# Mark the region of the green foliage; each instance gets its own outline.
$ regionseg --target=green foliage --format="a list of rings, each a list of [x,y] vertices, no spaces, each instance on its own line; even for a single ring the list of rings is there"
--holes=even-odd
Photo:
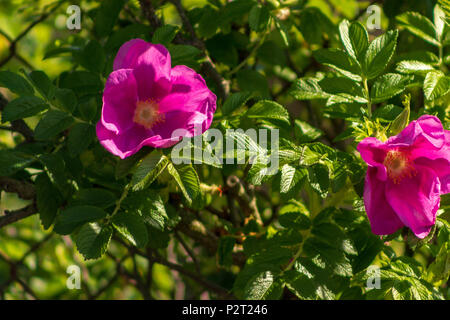
[[[448,282],[450,274],[449,195],[442,195],[435,226],[428,238],[418,241],[407,228],[382,237],[373,234],[364,207],[364,184],[367,167],[356,150],[357,143],[368,136],[386,140],[423,114],[436,115],[449,130],[450,2],[438,0],[434,8],[419,1],[375,2],[383,8],[380,29],[367,29],[366,3],[354,1],[168,1],[81,0],[82,29],[76,32],[59,25],[65,9],[57,4],[21,6],[22,1],[3,4],[0,50],[0,297],[11,299],[30,297],[24,283],[40,298],[169,299],[173,298],[200,299],[207,290],[210,298],[265,299],[449,299]],[[185,65],[199,73],[218,100],[211,128],[223,134],[223,141],[205,133],[164,149],[145,147],[123,160],[111,155],[99,144],[95,130],[102,113],[102,93],[120,46],[134,37],[165,46],[170,51],[172,66]],[[67,265],[80,265],[90,279],[83,279],[83,290],[66,290]],[[379,271],[380,288],[369,288],[374,265]],[[16,263],[15,274],[3,260],[4,255]],[[185,149],[177,160],[172,152],[182,145]],[[267,128],[267,139],[251,134]],[[36,21],[29,31],[22,27]]]

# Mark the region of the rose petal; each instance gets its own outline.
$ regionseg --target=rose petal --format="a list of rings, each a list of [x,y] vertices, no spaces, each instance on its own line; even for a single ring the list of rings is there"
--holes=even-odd
[[[137,87],[136,80],[133,75],[133,70],[129,69],[120,69],[122,70],[113,71],[108,77],[103,94],[103,104],[101,121],[106,128],[118,134],[127,130],[134,125],[133,118],[137,100]]]
[[[373,233],[379,235],[385,235],[393,233],[404,225],[399,219],[396,214],[387,201],[385,194],[385,182],[377,179],[377,169],[373,167],[369,167],[366,176],[364,192],[364,201],[366,212],[370,222],[371,228]]]
[[[388,149],[384,143],[373,137],[368,137],[363,140],[358,144],[357,149],[360,153],[362,158],[368,165],[377,168],[377,179],[384,181],[387,179],[387,172],[386,168],[383,163]]]
[[[396,213],[400,220],[414,232],[417,237],[422,238],[426,237],[435,223],[436,213],[439,207],[440,199],[440,181],[433,171],[424,166],[418,165],[414,165],[417,171],[416,175],[410,178],[408,177],[404,178],[397,184],[390,180],[387,181],[386,188],[386,196],[387,200]]]
[[[445,144],[445,137],[444,130],[439,118],[429,115],[425,115],[414,121],[411,121],[405,129],[397,135],[389,138],[386,144],[392,147],[405,146],[411,146],[414,148],[430,148],[430,147],[439,149]]]

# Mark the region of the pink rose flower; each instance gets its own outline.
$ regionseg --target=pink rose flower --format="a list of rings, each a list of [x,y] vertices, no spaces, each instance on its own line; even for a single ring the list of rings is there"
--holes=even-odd
[[[426,237],[435,223],[437,210],[440,204],[440,194],[450,193],[450,130],[444,130],[440,120],[435,116],[425,115],[412,122],[398,135],[390,137],[386,142],[382,142],[372,137],[367,138],[360,142],[357,148],[363,159],[368,165],[365,183],[364,202],[373,233],[379,235],[391,234],[403,226],[409,227],[419,239]]]
[[[144,146],[149,146],[157,148],[167,148],[179,142],[183,136],[190,137],[201,134],[210,127],[216,107],[216,97],[208,88],[203,78],[193,70],[183,65],[172,67],[170,54],[164,46],[157,44],[152,44],[140,39],[133,39],[123,44],[116,55],[113,66],[113,71],[108,77],[103,94],[103,104],[101,118],[96,127],[97,136],[101,144],[111,153],[123,159],[137,152]],[[172,136],[176,129],[186,129],[182,135]]]

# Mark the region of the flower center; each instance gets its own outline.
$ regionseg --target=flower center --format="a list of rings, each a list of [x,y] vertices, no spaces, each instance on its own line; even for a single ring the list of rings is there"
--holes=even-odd
[[[151,129],[154,125],[163,121],[164,121],[164,114],[159,113],[159,106],[157,102],[153,100],[149,99],[150,100],[140,101],[137,102],[133,120],[134,122],[143,126],[147,129]]]
[[[389,150],[385,158],[383,163],[387,169],[387,173],[390,179],[396,184],[400,183],[401,180],[406,177],[411,177],[415,174],[415,170],[411,162],[407,153],[403,151],[397,150]]]

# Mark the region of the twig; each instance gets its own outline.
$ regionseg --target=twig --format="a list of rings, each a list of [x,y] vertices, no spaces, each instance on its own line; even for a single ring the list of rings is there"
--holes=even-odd
[[[24,208],[18,210],[5,212],[5,216],[0,217],[0,228],[26,218],[37,213],[37,209],[34,202]]]

